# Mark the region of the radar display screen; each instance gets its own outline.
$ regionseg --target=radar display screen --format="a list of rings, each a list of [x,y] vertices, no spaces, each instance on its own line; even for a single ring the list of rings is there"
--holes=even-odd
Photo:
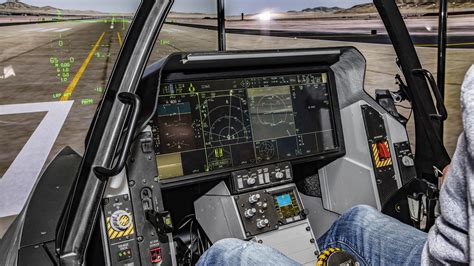
[[[224,169],[236,168],[245,166],[291,159],[320,154],[337,149],[336,136],[327,73],[303,74],[214,80],[161,83],[157,112],[152,123],[155,142],[156,159],[160,178],[164,179]]]

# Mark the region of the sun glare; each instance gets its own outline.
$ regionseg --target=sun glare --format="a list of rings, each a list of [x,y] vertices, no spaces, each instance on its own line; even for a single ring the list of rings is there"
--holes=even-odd
[[[262,12],[264,13],[260,13],[259,16],[258,14],[259,20],[264,21],[270,21],[272,18],[272,14],[269,12]]]

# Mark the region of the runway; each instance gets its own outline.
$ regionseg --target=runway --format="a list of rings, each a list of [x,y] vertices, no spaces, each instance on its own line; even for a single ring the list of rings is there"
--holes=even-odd
[[[70,145],[79,151],[83,150],[84,134],[88,129],[95,109],[102,96],[106,82],[120,48],[119,36],[125,36],[128,25],[121,25],[115,24],[112,29],[110,22],[65,22],[63,23],[49,23],[2,27],[0,47],[0,70],[9,66],[13,69],[15,76],[0,80],[0,105],[11,104],[17,104],[72,100],[74,104],[70,112],[53,149],[54,153],[58,152],[60,147]],[[0,159],[0,176],[4,174],[6,170],[25,143],[26,136],[31,134],[31,128],[24,133],[20,125],[38,124],[42,118],[24,114],[1,116],[0,135],[0,144],[3,148]]]
[[[81,154],[84,149],[84,140],[98,104],[103,95],[106,83],[125,38],[127,30],[130,24],[124,21],[95,20],[89,21],[61,22],[10,26],[0,27],[0,120],[0,177],[11,171],[10,167],[22,150],[27,153],[35,151],[26,145],[39,127],[56,102],[72,102],[72,108],[55,108],[68,113],[58,115],[58,119],[65,117],[64,121],[51,126],[48,136],[54,144],[49,148],[46,141],[40,144],[48,149],[47,158],[35,158],[19,162],[16,167],[28,167],[33,164],[46,165],[64,146],[70,146]],[[317,36],[302,38],[303,33],[268,34],[262,35],[252,33],[250,28],[250,32],[232,32],[227,35],[228,50],[240,50],[342,46],[352,45],[359,49],[367,59],[366,91],[373,95],[375,89],[397,89],[394,83],[394,75],[399,72],[395,63],[396,56],[390,45],[373,41],[363,42],[353,38],[338,37],[333,38]],[[173,52],[184,51],[217,51],[217,35],[215,29],[165,24],[149,62],[153,62]],[[446,101],[450,117],[446,124],[446,142],[451,154],[461,129],[459,99],[459,89],[465,73],[474,60],[474,49],[457,49],[463,46],[448,48],[448,63]],[[419,47],[418,51],[423,65],[436,74],[436,49]],[[1,114],[6,105],[18,105],[13,108],[17,113]],[[35,107],[39,103],[51,103],[51,108],[40,111]],[[409,127],[409,133],[413,136],[413,128]],[[276,28],[271,31],[277,32],[283,30]],[[49,128],[44,123],[41,128]],[[295,38],[294,34],[302,34]]]
[[[343,19],[333,18],[329,19],[295,20],[285,19],[269,21],[251,20],[230,20],[226,21],[226,32],[234,34],[252,35],[295,38],[364,43],[383,44],[391,44],[391,41],[381,20],[373,18]],[[473,15],[451,17],[449,22],[447,46],[455,48],[466,48],[470,49],[474,48],[474,17]],[[437,47],[437,38],[438,24],[437,17],[407,18],[406,23],[412,38],[413,43],[417,46],[422,47]],[[217,30],[217,26],[214,20],[196,19],[176,19],[168,22],[169,24],[213,30]]]

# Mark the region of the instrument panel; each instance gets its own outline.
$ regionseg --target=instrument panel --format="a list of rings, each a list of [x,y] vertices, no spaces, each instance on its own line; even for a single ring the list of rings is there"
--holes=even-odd
[[[157,110],[153,120],[152,127],[154,137],[156,158],[160,179],[166,179],[201,173],[210,173],[220,170],[229,170],[317,155],[337,150],[339,147],[337,139],[334,118],[334,107],[332,101],[329,80],[327,72],[312,73],[202,80],[171,81],[161,83]]]

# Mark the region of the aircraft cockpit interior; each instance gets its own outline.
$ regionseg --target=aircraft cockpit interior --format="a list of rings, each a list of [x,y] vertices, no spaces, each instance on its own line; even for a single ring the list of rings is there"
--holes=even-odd
[[[235,238],[263,243],[272,247],[300,263],[310,265],[318,260],[319,250],[315,240],[324,233],[341,213],[358,203],[372,205],[380,210],[394,193],[416,176],[413,155],[404,125],[363,91],[365,59],[356,48],[345,48],[226,53],[178,53],[152,65],[144,77],[139,91],[154,89],[158,100],[142,107],[151,119],[134,141],[125,172],[112,178],[105,192],[101,227],[108,240],[109,254],[120,254],[124,249],[155,261],[159,249],[163,260],[172,258],[174,254],[190,256],[194,252],[166,240],[160,245],[157,227],[182,243],[193,240],[205,246],[226,238]],[[153,226],[156,218],[174,222],[172,228]],[[141,242],[136,239],[123,243],[133,232],[142,237]],[[111,255],[112,264],[119,263],[120,257]]]

